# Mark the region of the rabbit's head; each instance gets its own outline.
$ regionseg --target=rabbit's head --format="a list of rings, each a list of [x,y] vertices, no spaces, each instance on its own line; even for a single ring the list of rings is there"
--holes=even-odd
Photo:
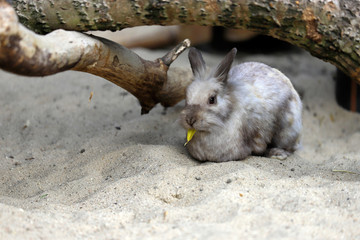
[[[215,128],[224,126],[225,121],[230,117],[232,111],[233,99],[230,87],[227,86],[228,75],[237,51],[235,47],[229,52],[216,68],[209,74],[206,73],[206,68],[205,63],[201,54],[197,49],[191,48],[189,52],[189,60],[194,76],[194,80],[188,87],[186,91],[186,104],[184,109],[181,113],[181,124],[186,129],[194,129],[198,131],[210,131]]]

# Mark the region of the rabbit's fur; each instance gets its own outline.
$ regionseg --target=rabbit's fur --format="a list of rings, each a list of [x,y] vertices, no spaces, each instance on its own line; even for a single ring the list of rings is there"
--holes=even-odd
[[[302,127],[302,105],[298,94],[287,77],[279,71],[264,64],[255,62],[249,62],[231,67],[236,54],[236,48],[232,49],[212,73],[207,76],[205,63],[200,52],[192,47],[189,52],[189,59],[194,76],[194,80],[188,87],[186,91],[186,104],[180,118],[182,126],[186,129],[195,129],[196,133],[187,145],[187,149],[194,158],[203,161],[210,161],[219,162],[243,159],[252,154],[284,159],[300,147],[300,134]]]

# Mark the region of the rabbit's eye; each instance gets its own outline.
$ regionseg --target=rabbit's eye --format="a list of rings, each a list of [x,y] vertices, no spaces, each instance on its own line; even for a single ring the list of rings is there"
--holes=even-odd
[[[208,104],[212,104],[210,105],[215,104],[216,104],[216,95],[214,96],[210,96],[208,100]]]

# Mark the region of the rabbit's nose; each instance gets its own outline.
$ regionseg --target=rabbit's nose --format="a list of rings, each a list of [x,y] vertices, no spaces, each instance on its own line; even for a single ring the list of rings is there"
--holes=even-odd
[[[192,127],[195,122],[196,122],[196,118],[192,116],[189,116],[186,118],[186,122]]]

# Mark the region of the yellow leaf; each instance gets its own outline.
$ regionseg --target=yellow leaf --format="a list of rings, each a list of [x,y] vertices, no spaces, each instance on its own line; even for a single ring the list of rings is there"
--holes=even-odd
[[[187,132],[187,141],[184,145],[185,147],[188,143],[193,137],[196,131],[195,129],[188,129]]]

